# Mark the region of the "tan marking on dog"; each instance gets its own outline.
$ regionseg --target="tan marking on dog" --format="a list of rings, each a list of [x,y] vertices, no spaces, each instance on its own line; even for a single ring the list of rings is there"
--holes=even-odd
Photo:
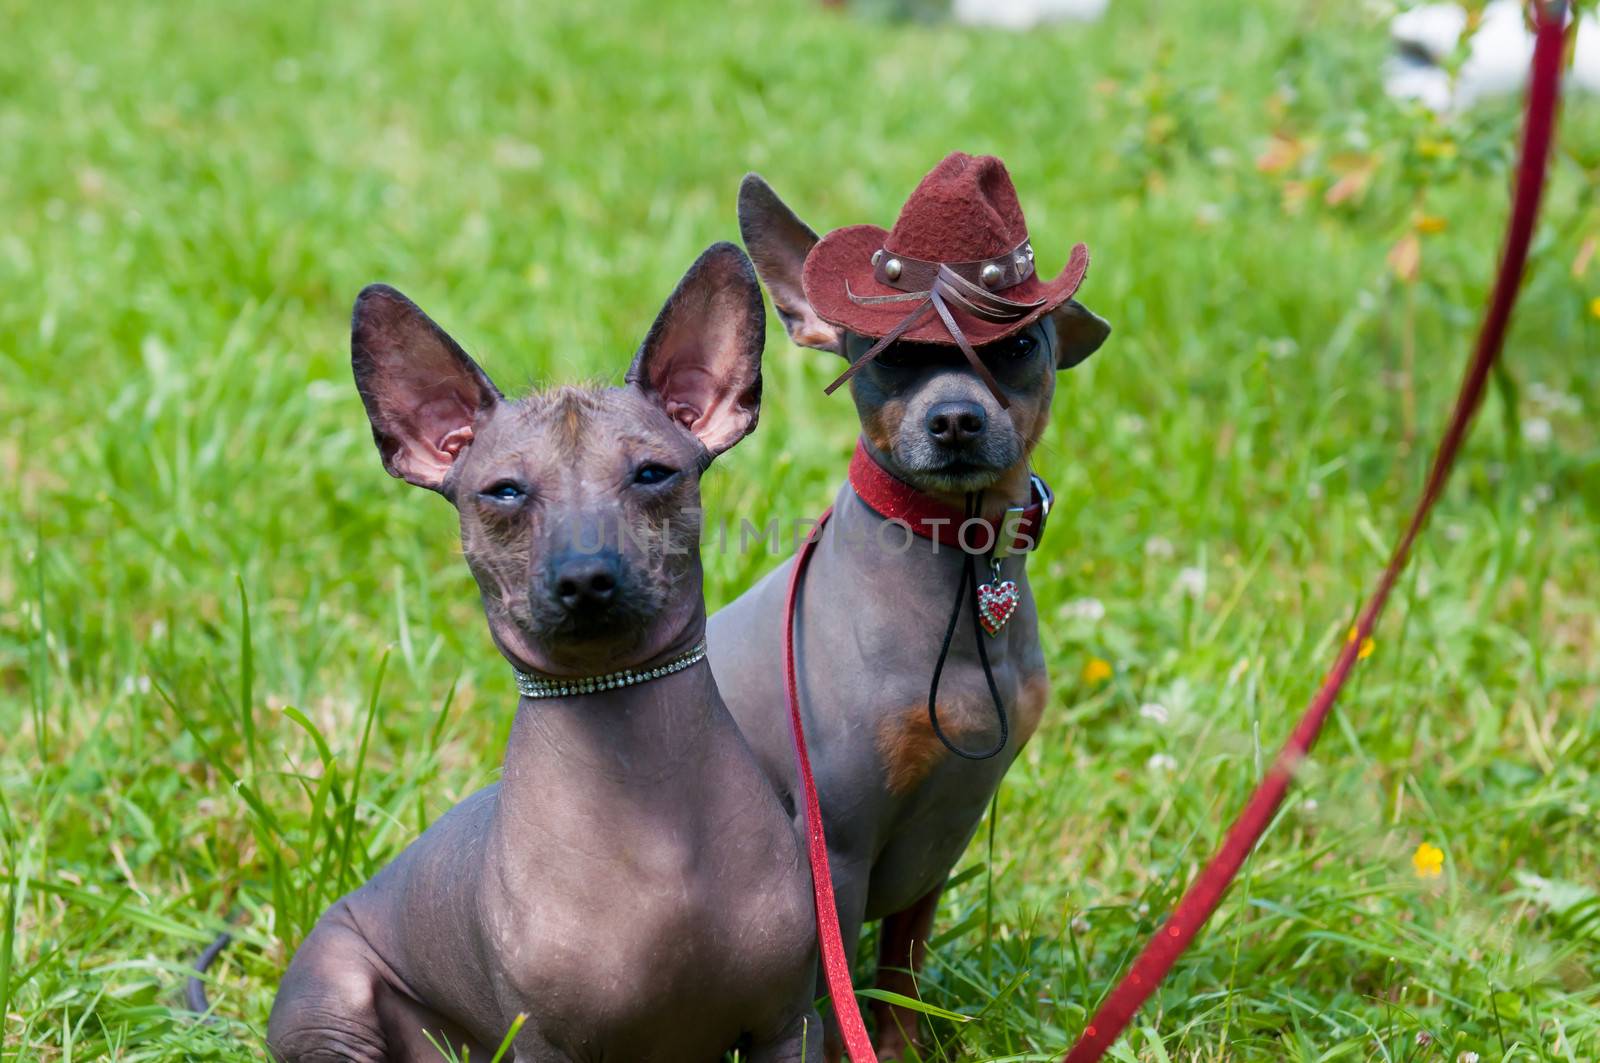
[[[905,404],[903,400],[891,398],[887,400],[880,406],[860,411],[863,437],[882,454],[892,453],[892,446],[896,429],[903,419]]]
[[[1014,427],[1023,441],[1024,460],[1033,452],[1049,425],[1049,414],[1052,404],[1055,387],[1054,369],[1045,375],[1041,387],[1028,393],[1019,400],[1014,400],[1008,412]]]
[[[568,454],[575,453],[583,439],[590,416],[597,408],[597,396],[593,391],[571,386],[562,386],[549,393],[547,403],[555,419],[555,430],[561,446]]]
[[[1030,674],[1023,679],[1013,714],[1013,731],[1018,747],[1025,745],[1036,731],[1049,700],[1050,686],[1048,674],[1042,670]]]
[[[892,794],[903,795],[915,789],[947,753],[931,726],[926,705],[915,705],[882,718],[878,728],[877,745],[884,764],[888,789]],[[959,732],[953,725],[952,717],[956,714],[941,712],[941,724],[947,735],[954,739]]]
[[[884,716],[878,727],[877,746],[885,768],[887,785],[891,793],[901,796],[913,791],[949,753],[934,732],[924,702]],[[1036,672],[1023,679],[1015,706],[1008,706],[1012,741],[1018,747],[1026,743],[1037,729],[1050,692],[1048,677],[1044,672]],[[991,733],[990,707],[986,696],[981,703],[966,700],[940,705],[940,724],[947,737],[957,742]]]

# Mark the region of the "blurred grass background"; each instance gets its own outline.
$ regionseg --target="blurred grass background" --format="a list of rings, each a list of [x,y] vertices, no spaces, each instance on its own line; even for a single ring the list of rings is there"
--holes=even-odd
[[[1415,494],[1471,339],[1503,223],[1515,105],[1442,120],[1382,98],[1383,3],[1116,0],[1104,22],[1012,36],[784,2],[550,4],[0,2],[0,456],[0,1010],[6,1059],[250,1059],[287,957],[322,909],[498,768],[515,692],[485,633],[447,505],[384,476],[347,371],[348,307],[361,284],[381,278],[417,299],[507,386],[619,376],[670,286],[704,244],[734,237],[737,179],[755,168],[817,229],[891,218],[918,177],[949,149],[997,153],[1010,164],[1047,274],[1081,238],[1095,255],[1081,298],[1117,329],[1103,352],[1064,378],[1038,464],[1060,496],[1049,542],[1032,566],[1056,688],[1044,725],[1014,769],[939,918],[923,998],[971,1021],[935,1020],[928,1059],[1046,1059],[1061,1049],[1213,845],[1327,665]],[[1593,102],[1572,105],[1508,358],[1450,494],[1300,790],[1210,927],[1116,1052],[1122,1060],[1600,1058],[1600,798],[1597,348],[1600,344],[1600,123]],[[792,348],[772,321],[762,428],[707,477],[711,515],[795,518],[821,510],[840,481],[855,431],[848,401],[822,397],[831,357]],[[175,1008],[185,965],[225,922],[238,928],[210,989],[221,1022],[197,1026]],[[776,560],[711,553],[707,594],[724,603]],[[1442,874],[1426,878],[1412,861],[1422,843],[1442,850]]]

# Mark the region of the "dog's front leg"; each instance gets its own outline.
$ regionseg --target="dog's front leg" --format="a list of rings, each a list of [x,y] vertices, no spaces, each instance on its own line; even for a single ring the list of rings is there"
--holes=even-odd
[[[379,1016],[378,998],[381,988],[368,945],[358,934],[339,920],[340,910],[336,909],[313,929],[296,953],[274,1002],[268,1024],[267,1041],[271,1058],[282,1063],[319,1063],[340,1060],[356,1063],[384,1063],[402,1057],[392,1049]]]
[[[886,916],[881,923],[876,987],[910,998],[917,997],[915,977],[922,965],[935,911],[943,888],[942,883],[904,910]],[[904,1057],[908,1046],[920,1044],[919,1014],[912,1009],[875,1000],[870,1003],[877,1031],[875,1047],[880,1061],[899,1061]]]

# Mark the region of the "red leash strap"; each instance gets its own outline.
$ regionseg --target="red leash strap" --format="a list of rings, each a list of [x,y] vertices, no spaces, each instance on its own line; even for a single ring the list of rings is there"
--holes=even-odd
[[[1063,1063],[1093,1063],[1100,1060],[1208,920],[1283,801],[1298,763],[1308,755],[1358,655],[1359,648],[1371,632],[1407,560],[1412,547],[1444,485],[1482,397],[1489,372],[1499,354],[1523,274],[1547,168],[1557,104],[1565,38],[1564,3],[1539,4],[1537,32],[1516,189],[1503,252],[1490,303],[1447,430],[1441,442],[1418,505],[1355,629],[1295,730],[1216,853],[1121,980],[1099,1007]]]
[[[798,594],[808,562],[832,513],[831,507],[818,518],[817,523],[797,553],[786,596],[784,646],[785,699],[805,808],[807,854],[811,871],[823,972],[851,1063],[876,1063],[876,1053],[872,1046],[853,990],[849,961],[842,938],[832,883],[819,800],[805,740],[799,704],[794,648],[794,631]]]

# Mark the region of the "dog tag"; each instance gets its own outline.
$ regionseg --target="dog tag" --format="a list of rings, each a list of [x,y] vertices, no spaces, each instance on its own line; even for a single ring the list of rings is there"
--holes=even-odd
[[[990,637],[996,636],[1005,626],[1015,612],[1019,599],[1017,586],[1014,581],[998,579],[998,564],[995,569],[996,577],[993,581],[978,585],[978,606],[980,623]]]

